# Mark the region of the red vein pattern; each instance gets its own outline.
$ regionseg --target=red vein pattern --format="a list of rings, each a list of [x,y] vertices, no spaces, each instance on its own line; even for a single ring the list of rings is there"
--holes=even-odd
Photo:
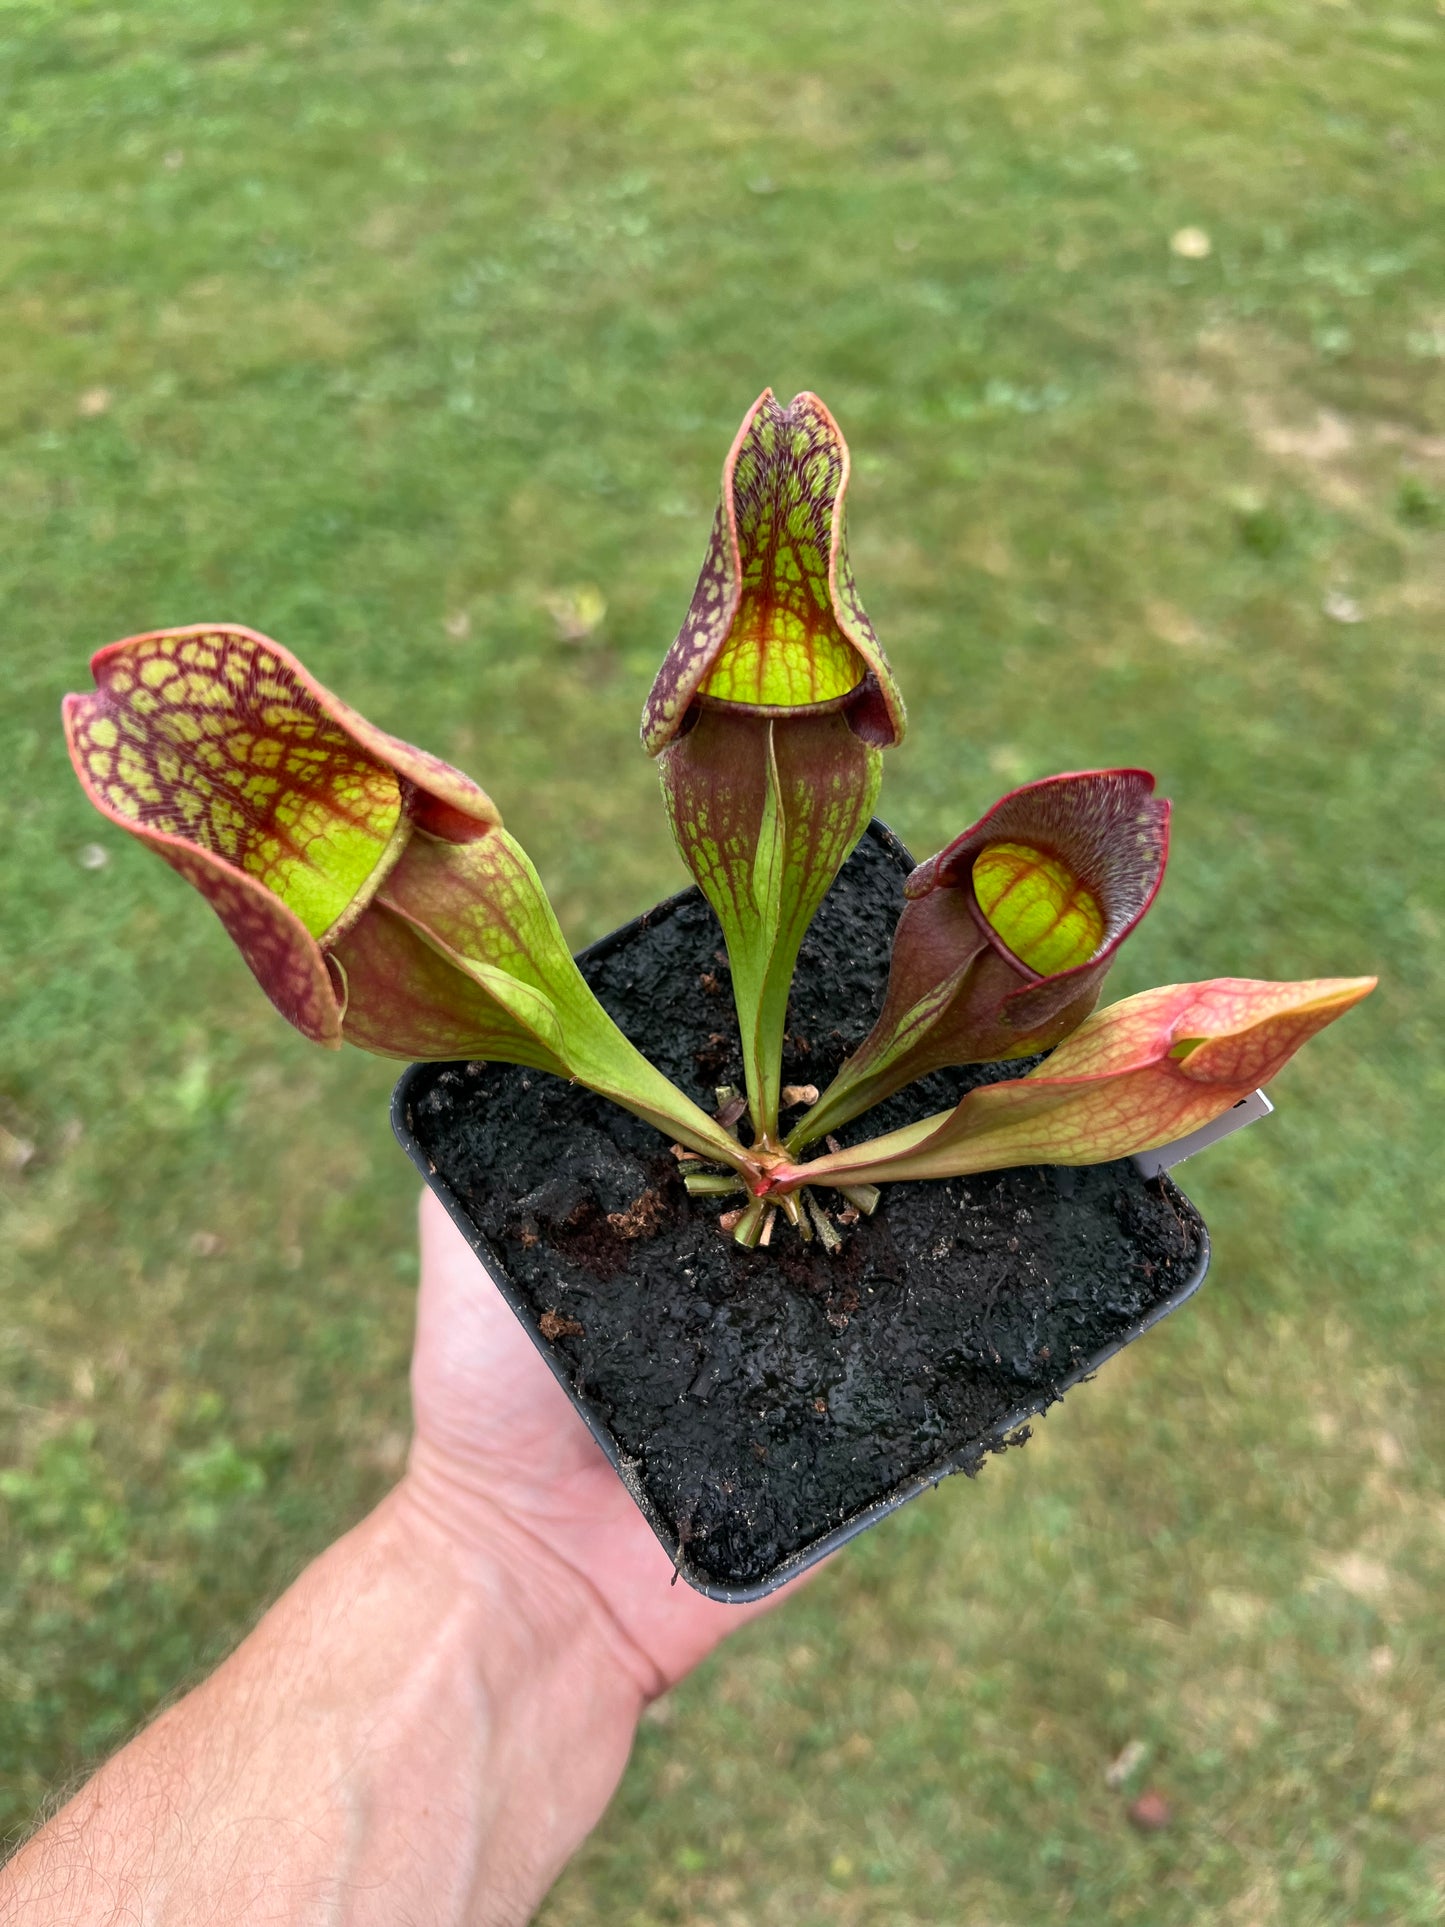
[[[1060,774],[1022,787],[1004,798],[963,835],[913,871],[905,885],[905,906],[896,928],[884,1005],[874,1027],[794,1133],[793,1143],[808,1143],[933,1070],[966,1063],[1000,1061],[1055,1047],[1092,1012],[1114,954],[1148,908],[1160,884],[1167,855],[1169,804],[1153,795],[1153,776],[1137,769]],[[1086,962],[1045,976],[1011,952],[975,897],[972,867],[982,850],[999,843],[1022,845],[1055,859],[1091,893],[1103,917],[1102,940]]]
[[[1285,983],[1240,979],[1158,987],[1095,1013],[1041,1065],[1024,1077],[975,1089],[947,1112],[806,1165],[789,1167],[773,1174],[780,1190],[811,1182],[868,1183],[942,1177],[1023,1164],[1089,1164],[1135,1155],[1203,1127],[1278,1073],[1303,1044],[1375,989],[1375,977]]]
[[[843,507],[849,470],[847,445],[825,405],[813,394],[801,393],[784,409],[767,389],[746,416],[724,466],[722,492],[704,562],[685,621],[659,671],[644,711],[642,736],[649,754],[656,754],[679,733],[691,703],[719,671],[726,648],[734,667],[712,692],[726,700],[749,700],[778,714],[811,703],[814,688],[847,698],[850,720],[864,740],[883,747],[901,740],[905,721],[902,701],[880,645],[862,606],[846,556]],[[779,680],[788,690],[781,705],[771,698]],[[856,656],[856,673],[845,669],[843,657]]]
[[[339,1000],[321,950],[327,934],[355,919],[403,847],[413,821],[458,840],[483,834],[501,819],[483,791],[450,767],[375,728],[329,693],[281,646],[243,627],[207,625],[140,635],[101,649],[92,662],[96,691],[65,698],[64,715],[71,757],[82,784],[98,809],[154,850],[205,895],[280,1013],[315,1041],[334,1045],[340,1038]]]
[[[1076,1002],[1087,986],[1098,988],[1116,951],[1149,909],[1162,882],[1168,851],[1170,804],[1155,795],[1153,774],[1138,768],[1064,773],[1024,785],[1004,797],[968,830],[914,870],[905,885],[905,897],[915,903],[940,888],[964,892],[981,936],[1016,970],[1017,980],[1001,1006],[1008,1025],[1020,1033],[1030,1032]],[[1041,977],[1013,956],[977,902],[970,879],[974,861],[988,845],[1017,842],[1057,859],[1094,897],[1103,915],[1103,934],[1094,955],[1075,967]]]
[[[137,829],[185,839],[242,870],[286,898],[285,877],[299,866],[326,865],[325,840],[342,829],[360,848],[381,855],[401,815],[400,779],[333,722],[311,692],[272,651],[223,634],[151,636],[97,662],[97,692],[70,702],[71,741],[93,795],[103,797],[115,815]]]

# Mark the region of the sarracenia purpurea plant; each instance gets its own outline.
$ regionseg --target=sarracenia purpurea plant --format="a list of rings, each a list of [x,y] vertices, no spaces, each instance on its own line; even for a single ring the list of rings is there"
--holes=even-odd
[[[723,1214],[741,1244],[765,1242],[776,1212],[832,1250],[840,1234],[816,1188],[871,1209],[883,1184],[1025,1164],[1089,1164],[1153,1149],[1213,1120],[1278,1071],[1301,1044],[1374,988],[1372,976],[1278,983],[1231,979],[1158,988],[1096,1011],[1104,975],[1156,896],[1167,859],[1169,808],[1145,770],[1109,769],[1053,775],[1014,790],[907,878],[883,1006],[868,1036],[786,1137],[779,1121],[788,993],[807,926],[873,814],[885,751],[903,738],[905,707],[848,568],[844,521],[849,451],[826,406],[805,392],[784,408],[768,390],[747,413],[724,465],[720,501],[694,598],[645,705],[642,743],[656,759],[676,845],[723,928],[740,1027],[747,1089],[712,1115],[661,1074],[612,1022],[579,973],[536,872],[487,794],[458,770],[378,729],[321,686],[286,648],[247,628],[215,623],[144,633],[102,648],[92,659],[95,690],[64,699],[72,764],[95,807],[162,857],[208,899],[275,1008],[313,1041],[406,1059],[507,1061],[582,1083],[646,1120],[687,1153],[687,1187],[699,1200],[743,1196],[743,1209]],[[930,1070],[1046,1054],[1032,1070],[972,1091],[953,1109],[843,1150],[834,1131]]]

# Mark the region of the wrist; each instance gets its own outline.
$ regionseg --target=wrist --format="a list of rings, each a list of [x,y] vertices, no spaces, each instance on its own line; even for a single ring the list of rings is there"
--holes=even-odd
[[[444,1464],[430,1464],[421,1452],[397,1487],[362,1526],[408,1603],[402,1635],[409,1657],[404,1683],[384,1704],[375,1759],[378,1797],[397,1802],[398,1853],[416,1853],[420,1828],[450,1811],[452,1827],[470,1810],[470,1823],[456,1834],[459,1846],[470,1835],[468,1880],[472,1906],[485,1896],[487,1920],[528,1920],[566,1861],[600,1818],[624,1769],[640,1714],[654,1686],[651,1670],[588,1582],[500,1507],[460,1501]],[[438,1801],[437,1754],[449,1744],[459,1768],[448,1798]]]
[[[494,1601],[504,1624],[547,1651],[572,1643],[637,1702],[636,1713],[671,1684],[651,1655],[631,1636],[586,1570],[554,1547],[545,1521],[522,1517],[502,1499],[477,1467],[457,1460],[420,1436],[414,1439],[404,1477],[373,1516],[390,1518],[418,1556]]]

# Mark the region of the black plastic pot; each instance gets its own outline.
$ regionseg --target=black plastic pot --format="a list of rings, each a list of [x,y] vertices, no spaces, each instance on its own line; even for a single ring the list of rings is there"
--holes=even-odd
[[[648,1127],[577,1087],[511,1066],[412,1065],[395,1087],[395,1134],[489,1272],[688,1584],[715,1599],[737,1603],[765,1595],[952,1472],[973,1473],[1035,1416],[1191,1296],[1206,1276],[1210,1250],[1202,1220],[1167,1178],[1145,1180],[1128,1162],[1075,1172],[1032,1170],[886,1189],[875,1217],[850,1227],[838,1258],[781,1226],[771,1249],[743,1253],[717,1229],[718,1202],[688,1200],[666,1147]],[[697,891],[686,891],[581,953],[579,964],[606,1006],[653,1059],[700,1101],[737,1076],[736,1027],[719,932]],[[866,1030],[879,1003],[908,851],[876,822],[827,898],[799,959],[785,1076],[821,1084]],[[859,1121],[843,1138],[870,1135],[948,1105],[972,1085],[1021,1072],[1017,1064],[936,1074]]]

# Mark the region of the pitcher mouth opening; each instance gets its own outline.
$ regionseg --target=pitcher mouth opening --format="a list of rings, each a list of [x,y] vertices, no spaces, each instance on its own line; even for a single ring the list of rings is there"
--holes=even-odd
[[[691,727],[697,710],[705,708],[727,713],[780,720],[828,715],[845,711],[864,688],[865,675],[851,691],[822,701],[803,704],[765,704],[731,699],[700,693],[695,695],[682,724],[683,731]]]
[[[1016,968],[1026,984],[1077,971],[1098,960],[1107,941],[1107,916],[1099,894],[1067,861],[1043,843],[1003,840],[986,845],[973,859],[967,882],[968,906],[975,924],[995,949]]]

